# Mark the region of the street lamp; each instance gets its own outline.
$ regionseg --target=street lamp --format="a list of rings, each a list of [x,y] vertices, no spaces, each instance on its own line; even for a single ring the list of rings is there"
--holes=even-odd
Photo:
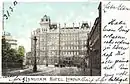
[[[37,70],[37,63],[36,60],[37,62],[36,57],[36,43],[37,39],[35,35],[33,39],[34,41],[34,63],[33,72],[36,72]]]
[[[46,67],[48,67],[48,57],[47,54],[48,56],[47,51],[48,53],[47,46],[48,41],[47,36],[47,30],[46,33],[46,53],[45,51],[46,55]]]

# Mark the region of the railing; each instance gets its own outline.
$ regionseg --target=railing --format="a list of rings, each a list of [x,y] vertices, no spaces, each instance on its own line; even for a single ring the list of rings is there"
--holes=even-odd
[[[3,70],[5,68],[22,68],[23,66],[22,61],[21,63],[11,62],[2,62],[2,66]]]

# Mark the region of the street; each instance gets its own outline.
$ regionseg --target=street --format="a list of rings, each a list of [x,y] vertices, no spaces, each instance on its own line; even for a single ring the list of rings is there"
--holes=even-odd
[[[33,72],[33,67],[30,67],[26,69],[16,70],[11,71],[7,72],[8,75],[11,76],[9,75],[14,76],[18,76],[16,75],[21,76],[89,76],[90,74],[90,69],[88,68],[85,69],[85,72],[82,68],[72,67],[64,67],[60,68],[60,67],[49,66],[47,67],[43,65],[38,65],[37,68],[37,72]],[[93,75],[100,75],[98,70],[94,69],[93,70]]]

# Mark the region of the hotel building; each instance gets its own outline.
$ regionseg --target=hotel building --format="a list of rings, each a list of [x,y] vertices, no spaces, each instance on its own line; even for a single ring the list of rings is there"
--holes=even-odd
[[[73,26],[71,27],[67,27],[65,22],[64,27],[61,27],[61,25],[56,23],[51,23],[51,20],[49,16],[45,15],[43,16],[45,17],[41,18],[40,24],[41,28],[38,28],[31,33],[31,49],[32,55],[34,58],[34,41],[33,39],[35,35],[37,37],[36,46],[36,50],[37,64],[43,65],[47,64],[48,65],[54,65],[56,63],[63,63],[67,65],[71,65],[80,64],[86,55],[87,53],[87,47],[84,45],[87,45],[87,40],[88,34],[90,30],[90,27],[88,23],[87,22],[83,22],[81,25],[79,22],[78,26],[79,24],[78,28],[73,22]]]

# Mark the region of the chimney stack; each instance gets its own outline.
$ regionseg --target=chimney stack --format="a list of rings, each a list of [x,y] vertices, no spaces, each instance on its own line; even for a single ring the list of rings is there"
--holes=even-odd
[[[74,22],[73,24],[73,29],[74,27]]]
[[[64,23],[64,27],[66,28],[66,23]]]

